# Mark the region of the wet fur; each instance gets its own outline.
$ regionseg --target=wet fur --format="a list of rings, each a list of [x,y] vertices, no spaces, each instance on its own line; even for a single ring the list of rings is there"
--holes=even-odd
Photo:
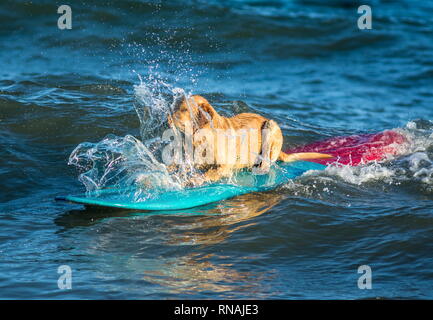
[[[252,146],[252,150],[248,150],[249,152],[258,155],[248,162],[244,164],[237,161],[233,164],[221,164],[200,166],[204,173],[204,180],[207,181],[215,181],[231,175],[234,170],[258,165],[260,172],[265,173],[269,172],[270,164],[278,160],[285,161],[292,161],[288,155],[281,151],[283,143],[283,136],[280,128],[276,122],[254,113],[242,113],[229,118],[219,115],[206,99],[198,95],[194,95],[187,100],[185,99],[180,103],[178,103],[171,117],[169,117],[169,123],[184,132],[187,122],[193,123],[193,131],[195,132],[199,129],[223,129],[236,131],[242,129],[256,129],[258,134],[257,145]],[[235,150],[228,150],[228,152],[236,152],[235,157],[239,155],[241,148],[240,138],[237,138]],[[203,141],[193,141],[194,147]],[[217,153],[216,142],[213,149]],[[198,184],[205,181],[194,181],[197,185]],[[262,129],[268,129],[263,132]]]

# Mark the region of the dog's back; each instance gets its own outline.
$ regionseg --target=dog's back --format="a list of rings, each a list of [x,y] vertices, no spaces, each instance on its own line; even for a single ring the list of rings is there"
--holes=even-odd
[[[228,123],[228,128],[231,128],[236,130],[241,129],[254,129],[261,130],[264,124],[268,119],[267,119],[260,115],[251,113],[241,113],[230,118],[226,118]]]

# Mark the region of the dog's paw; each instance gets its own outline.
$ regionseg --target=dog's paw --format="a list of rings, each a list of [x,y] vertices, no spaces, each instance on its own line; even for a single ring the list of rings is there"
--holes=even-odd
[[[184,183],[184,187],[186,187],[190,188],[199,186],[203,185],[206,181],[203,177],[199,176],[194,176],[196,177],[192,177],[189,179]]]
[[[178,168],[178,165],[174,164],[173,164],[166,166],[167,171],[171,173],[175,172]]]
[[[150,176],[146,175],[142,174],[144,175],[141,175],[136,179],[136,183],[142,187],[148,188],[148,189],[152,187],[153,186],[153,182]]]
[[[251,171],[253,174],[258,175],[264,175],[269,173],[270,169],[269,167],[261,168],[263,167],[253,167]]]

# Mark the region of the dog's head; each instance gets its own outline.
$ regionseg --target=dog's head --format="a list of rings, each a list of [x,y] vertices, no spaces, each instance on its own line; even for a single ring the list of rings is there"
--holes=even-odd
[[[211,121],[217,116],[216,112],[206,99],[199,95],[194,95],[190,97],[182,99],[181,101],[175,104],[174,111],[172,115],[168,119],[170,125],[173,125],[180,130],[185,131],[186,126],[190,126],[194,131],[199,129]]]

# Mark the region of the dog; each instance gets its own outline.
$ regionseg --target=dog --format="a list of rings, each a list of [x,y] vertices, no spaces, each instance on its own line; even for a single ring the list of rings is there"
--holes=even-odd
[[[316,153],[305,153],[287,154],[282,151],[283,141],[282,131],[275,121],[253,113],[243,113],[230,117],[222,117],[203,96],[194,95],[188,98],[183,98],[180,102],[175,103],[172,114],[168,116],[168,122],[171,127],[179,130],[184,133],[189,127],[194,135],[193,146],[197,147],[206,141],[214,159],[221,158],[221,153],[226,153],[226,159],[230,158],[236,160],[231,162],[217,162],[196,164],[204,173],[202,177],[193,181],[195,185],[205,182],[213,182],[225,177],[229,177],[235,170],[245,168],[254,168],[256,173],[263,174],[269,172],[271,164],[277,161],[289,162],[299,160],[326,158],[331,158],[331,155]],[[222,150],[216,139],[216,132],[224,132],[236,137],[235,147]],[[252,132],[256,133],[256,139],[250,139],[248,144],[243,141],[239,132]],[[241,157],[245,160],[242,154],[246,150],[248,154],[247,161],[240,161]],[[201,130],[211,134],[209,138],[199,134]]]

